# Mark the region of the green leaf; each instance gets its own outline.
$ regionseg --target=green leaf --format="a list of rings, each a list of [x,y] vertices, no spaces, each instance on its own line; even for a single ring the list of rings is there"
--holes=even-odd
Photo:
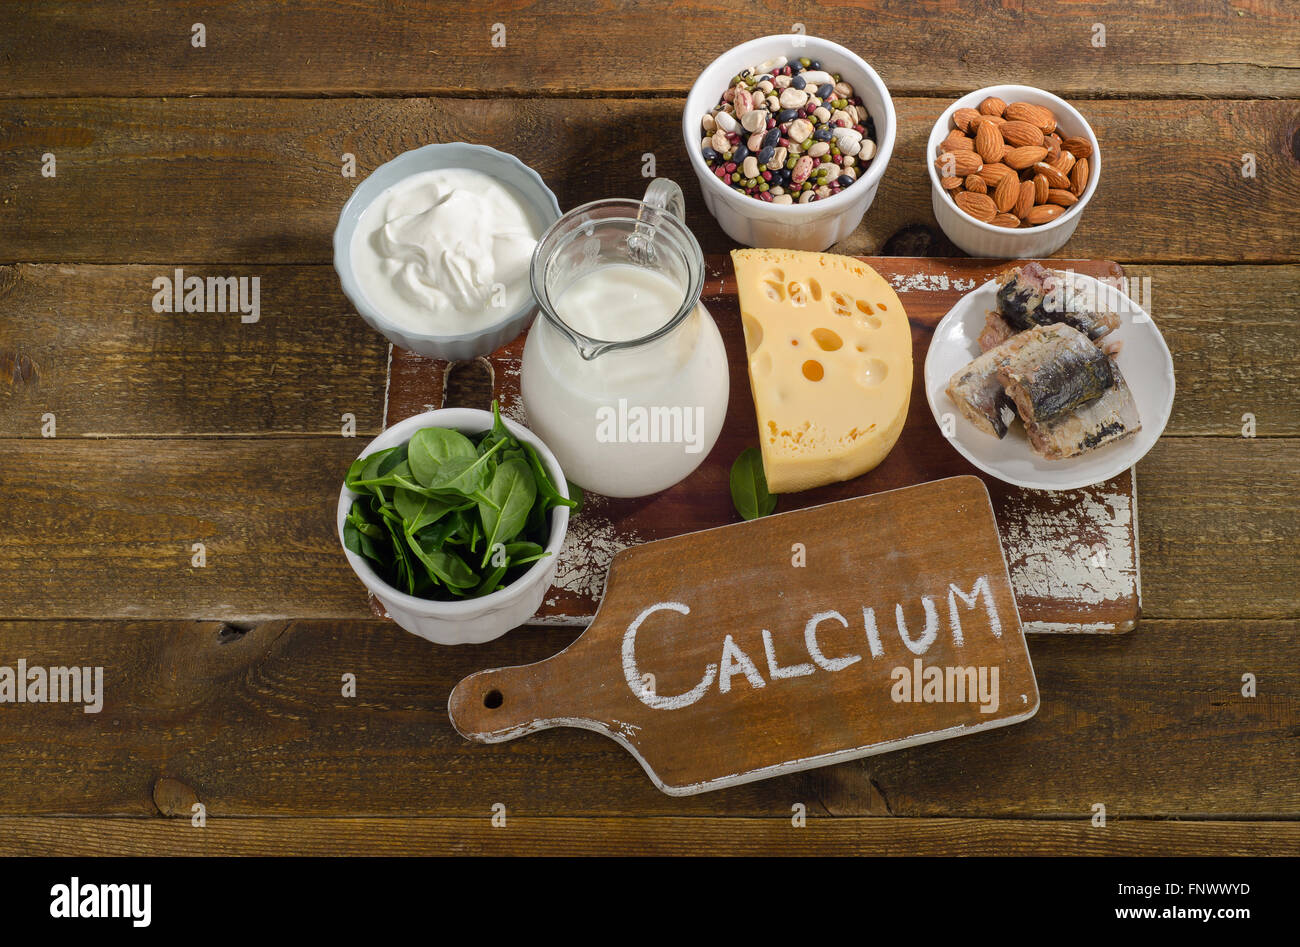
[[[356,554],[369,559],[382,566],[387,566],[388,560],[374,539],[359,529],[350,517],[345,521],[343,529],[343,540],[346,548]]]
[[[579,502],[565,497],[559,491],[533,445],[523,442],[522,446],[535,479],[538,495],[542,497],[544,510],[560,504],[575,509]]]
[[[511,568],[528,564],[551,555],[542,545],[524,540],[523,542],[507,543],[504,549]]]
[[[394,508],[404,521],[406,533],[414,533],[439,520],[452,510],[452,505],[441,498],[423,495],[400,487],[394,490]]]
[[[733,464],[730,475],[730,488],[734,506],[739,514],[747,521],[771,514],[776,509],[777,499],[768,490],[759,449],[750,447],[742,451]]]
[[[367,512],[367,505],[364,498],[359,498],[353,502],[347,517],[347,522],[351,522],[358,531],[372,539],[381,540],[384,535],[384,529],[376,523],[370,521]]]
[[[426,487],[431,487],[449,461],[467,458],[471,460],[479,456],[475,446],[469,438],[455,430],[432,427],[418,430],[409,442],[408,455],[411,472],[417,482]]]
[[[426,548],[417,541],[412,541],[410,548],[414,554],[425,566],[430,574],[452,589],[468,589],[479,585],[478,576],[457,554],[445,548]]]
[[[516,537],[526,524],[537,495],[536,483],[528,464],[518,458],[500,463],[484,495],[492,502],[479,502],[478,509],[487,543],[482,566],[486,567],[492,549],[499,543],[503,545]]]
[[[485,575],[485,576],[471,594],[476,597],[488,594],[498,589],[508,569],[508,565],[500,565]]]
[[[439,467],[436,475],[428,481],[421,481],[426,488],[446,494],[458,494],[465,497],[470,497],[486,488],[490,467],[489,461],[506,442],[499,442],[482,455],[472,454],[468,457],[454,457],[449,459]]]

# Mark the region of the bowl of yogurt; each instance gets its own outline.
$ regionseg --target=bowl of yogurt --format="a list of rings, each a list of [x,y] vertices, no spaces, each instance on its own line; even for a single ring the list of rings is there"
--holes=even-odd
[[[345,293],[364,320],[398,346],[435,359],[464,360],[487,354],[514,340],[529,326],[537,310],[528,277],[531,257],[540,235],[561,215],[558,200],[536,172],[511,155],[486,146],[462,143],[437,143],[411,150],[380,166],[360,183],[343,208],[334,235],[334,265]]]

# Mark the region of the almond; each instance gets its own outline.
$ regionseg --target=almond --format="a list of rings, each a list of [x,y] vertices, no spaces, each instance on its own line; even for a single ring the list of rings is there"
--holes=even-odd
[[[1078,199],[1073,193],[1068,190],[1051,188],[1049,190],[1047,203],[1059,205],[1065,207],[1069,207],[1077,203]]]
[[[978,123],[974,146],[975,151],[979,153],[984,162],[991,163],[1000,161],[1006,149],[1001,133],[996,125],[990,121],[982,121]]]
[[[940,182],[941,186],[946,190],[953,191],[963,186],[963,179],[959,177],[953,176],[951,177],[941,177]]]
[[[985,164],[981,170],[977,172],[987,185],[995,186],[1006,176],[1017,177],[1016,172],[1005,164],[1000,162]]]
[[[1044,137],[1040,129],[1029,123],[1021,121],[1008,121],[999,127],[1004,140],[1010,147],[1035,146],[1042,146]]]
[[[968,131],[972,123],[980,117],[980,113],[976,110],[971,108],[960,108],[955,110],[952,117],[955,126],[963,132]]]
[[[965,176],[979,171],[983,164],[979,156],[973,152],[960,151],[942,153],[935,163],[941,175],[947,176],[952,175]]]
[[[1006,106],[1003,112],[997,113],[1005,116],[1008,121],[1024,121],[1038,128],[1045,134],[1049,134],[1056,130],[1056,121],[1051,111],[1044,107],[1024,102],[1013,102]]]
[[[1033,181],[1018,182],[1018,196],[1014,208],[1014,214],[1023,220],[1035,204],[1036,191]]]
[[[941,151],[956,151],[960,150],[969,151],[974,151],[974,144],[971,138],[967,137],[962,131],[955,129],[943,141],[940,146]]]
[[[971,192],[982,194],[987,192],[988,186],[980,176],[976,174],[971,174],[966,177],[964,183],[965,189]]]
[[[1035,174],[1032,180],[1035,190],[1035,203],[1040,205],[1046,202],[1050,187],[1047,178],[1042,174]],[[1027,214],[1019,216],[1027,217]]]
[[[1044,174],[1050,187],[1068,189],[1070,186],[1070,181],[1068,177],[1051,165],[1045,162],[1038,162],[1033,167],[1034,172]]]
[[[994,225],[1011,229],[1019,227],[1020,223],[1020,219],[1012,213],[999,213],[988,222]]]
[[[1048,160],[1053,161],[1061,154],[1061,140],[1058,135],[1053,134],[1045,137],[1044,142],[1044,146],[1048,148]]]
[[[1078,136],[1069,136],[1062,139],[1062,147],[1067,151],[1071,153],[1077,158],[1089,158],[1092,154],[1092,146],[1088,139]]]
[[[1047,149],[1033,146],[1022,146],[1008,150],[1003,156],[1002,162],[1013,169],[1022,170],[1043,161],[1047,154]]]
[[[978,194],[962,191],[956,193],[955,198],[958,207],[972,217],[983,222],[989,222],[997,213],[996,204],[985,194]],[[1053,205],[1058,212],[1062,209]]]
[[[982,115],[1002,116],[1007,108],[1007,103],[998,97],[990,96],[980,103],[978,110]]]
[[[1064,208],[1055,204],[1040,204],[1031,209],[1024,220],[1031,226],[1041,225],[1057,218],[1064,212]]]
[[[1075,156],[1070,152],[1062,150],[1058,156],[1054,159],[1049,159],[1048,163],[1054,168],[1063,174],[1068,175],[1076,160]]]
[[[1070,173],[1071,191],[1078,196],[1082,195],[1088,184],[1089,178],[1089,160],[1085,157],[1079,157]]]
[[[1013,175],[1004,175],[995,188],[993,198],[999,213],[1006,213],[1011,211],[1016,204],[1020,193],[1019,180]]]

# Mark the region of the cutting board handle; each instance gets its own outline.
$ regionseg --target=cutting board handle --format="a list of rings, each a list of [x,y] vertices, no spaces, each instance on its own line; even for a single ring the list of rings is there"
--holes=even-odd
[[[448,711],[455,729],[465,738],[478,742],[502,742],[539,730],[563,726],[598,724],[588,718],[598,708],[592,704],[592,694],[570,695],[555,687],[557,680],[564,680],[561,667],[569,663],[570,650],[533,664],[485,670],[468,676],[456,685],[448,699]],[[576,696],[574,703],[586,703],[582,713],[574,712],[567,704]]]

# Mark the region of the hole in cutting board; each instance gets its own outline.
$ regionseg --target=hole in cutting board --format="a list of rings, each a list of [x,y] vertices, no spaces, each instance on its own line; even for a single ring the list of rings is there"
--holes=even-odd
[[[498,709],[503,705],[504,699],[502,694],[499,690],[493,689],[484,695],[483,702],[485,707],[489,709]]]

